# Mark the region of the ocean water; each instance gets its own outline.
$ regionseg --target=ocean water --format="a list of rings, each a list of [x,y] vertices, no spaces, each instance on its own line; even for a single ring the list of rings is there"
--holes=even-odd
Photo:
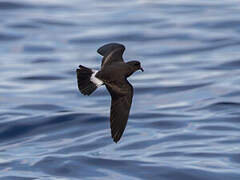
[[[121,1],[51,0],[0,0],[0,118],[0,180],[102,180],[200,180],[204,179],[219,180],[240,180],[240,44],[240,2],[235,0],[212,1],[198,0],[193,1],[183,0],[160,1],[146,0]],[[81,95],[77,88],[75,71],[79,64],[98,69],[101,62],[101,56],[95,51],[102,45],[111,42],[123,43],[126,47],[124,56],[125,60],[140,60],[145,71],[137,72],[129,78],[135,89],[135,94],[127,127],[119,143],[115,144],[111,138],[109,120],[110,97],[104,86],[99,88],[94,94],[88,97]]]

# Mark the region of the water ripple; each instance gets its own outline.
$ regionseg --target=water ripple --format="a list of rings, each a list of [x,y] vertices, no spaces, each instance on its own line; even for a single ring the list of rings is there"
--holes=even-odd
[[[1,23],[0,40],[1,44],[0,77],[0,179],[39,179],[44,180],[67,179],[76,180],[81,179],[96,180],[100,179],[133,180],[147,179],[156,180],[202,179],[239,180],[240,156],[239,130],[240,102],[240,90],[239,15],[240,4],[235,1],[210,2],[197,0],[193,2],[184,0],[167,2],[148,0],[121,1],[121,7],[118,2],[77,0],[63,1],[4,0],[0,2],[0,19]],[[95,69],[99,69],[102,58],[96,51],[101,45],[112,41],[122,43],[126,46],[124,59],[138,59],[146,72],[137,72],[128,79],[134,87],[134,96],[128,123],[122,138],[117,144],[112,141],[109,118],[111,99],[105,87],[100,88],[90,96],[83,96],[78,92],[75,71],[79,64]]]
[[[20,35],[10,34],[9,33],[7,34],[0,33],[0,41],[14,41],[19,40],[23,38],[24,37]]]
[[[20,9],[32,8],[34,7],[29,4],[16,2],[11,2],[3,1],[1,2],[0,3],[0,8],[1,10],[5,10]]]

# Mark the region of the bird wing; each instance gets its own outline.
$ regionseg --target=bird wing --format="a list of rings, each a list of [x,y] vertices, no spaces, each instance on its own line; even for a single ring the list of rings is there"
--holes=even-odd
[[[110,43],[108,44],[107,44],[101,47],[97,50],[98,53],[103,56],[102,62],[101,66],[103,67],[112,63],[112,62],[123,61],[122,55],[123,55],[125,49],[124,45],[116,43]]]
[[[113,140],[117,143],[120,139],[125,129],[127,123],[130,110],[132,102],[133,92],[133,88],[131,84],[125,79],[124,81],[107,83],[106,86],[112,98],[111,105],[110,120],[111,132]]]

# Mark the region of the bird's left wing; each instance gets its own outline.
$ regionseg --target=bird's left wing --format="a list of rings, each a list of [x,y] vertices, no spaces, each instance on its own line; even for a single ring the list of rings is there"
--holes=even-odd
[[[106,86],[112,98],[111,105],[110,120],[111,132],[113,140],[117,143],[120,139],[125,129],[128,119],[131,106],[132,102],[133,92],[133,88],[131,84],[125,79],[124,81],[107,83]]]
[[[97,50],[98,53],[103,56],[102,63],[101,65],[103,69],[104,66],[110,65],[112,62],[123,61],[123,60],[122,56],[125,50],[125,46],[121,44],[117,43],[111,43],[107,44],[101,47]]]

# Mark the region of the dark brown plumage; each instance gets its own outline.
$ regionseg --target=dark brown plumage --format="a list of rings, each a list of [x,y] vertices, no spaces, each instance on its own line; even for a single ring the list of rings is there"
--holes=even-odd
[[[85,95],[89,95],[97,89],[100,85],[104,84],[109,92],[112,98],[111,105],[110,118],[111,132],[113,140],[117,143],[120,139],[123,133],[126,126],[132,102],[133,93],[133,89],[132,85],[128,82],[127,78],[137,70],[143,70],[139,61],[132,61],[125,63],[122,56],[125,48],[122,44],[114,43],[104,45],[97,50],[98,53],[103,56],[101,67],[100,71],[95,71],[88,68],[80,65],[80,69],[77,69],[78,87],[81,93]]]

